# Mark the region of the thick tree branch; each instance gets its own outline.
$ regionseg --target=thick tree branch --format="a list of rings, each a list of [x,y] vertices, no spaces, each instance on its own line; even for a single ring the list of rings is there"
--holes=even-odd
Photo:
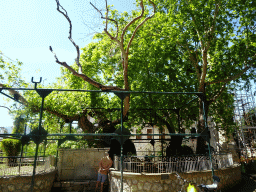
[[[79,62],[80,55],[79,46],[77,45],[76,44],[72,38],[72,24],[70,18],[69,18],[66,10],[60,5],[59,0],[56,0],[57,6],[57,10],[66,18],[69,23],[69,39],[76,48],[77,52],[76,63],[79,69],[79,73],[75,70],[65,62],[61,62],[59,61],[57,56],[54,52],[51,46],[50,47],[50,51],[53,53],[57,63],[68,69],[72,74],[83,79],[85,81],[102,90],[123,90],[123,89],[113,86],[105,86],[88,77],[88,76],[82,73],[82,67],[80,63]],[[61,8],[62,10],[59,9]]]
[[[198,57],[197,54],[197,49],[196,51],[191,51],[188,46],[187,42],[183,43],[185,45],[183,46],[178,40],[177,42],[180,46],[181,47],[186,47],[184,48],[188,51],[190,59],[192,64],[196,70],[197,78],[199,82],[200,80],[200,72],[199,68],[200,68],[198,64],[199,62],[197,58]],[[193,52],[195,53],[195,58],[192,53]]]
[[[57,10],[66,18],[69,23],[69,37],[68,37],[69,39],[75,47],[77,52],[77,56],[75,60],[77,65],[78,65],[79,69],[79,72],[82,73],[82,67],[80,63],[79,64],[80,52],[79,47],[74,41],[72,38],[72,24],[70,19],[68,15],[66,10],[60,5],[59,0],[56,0],[57,6]],[[60,9],[60,8],[64,10],[62,12]]]
[[[11,109],[5,106],[0,106],[1,107],[8,109],[10,112],[11,110]]]
[[[219,83],[227,83],[231,81],[236,79],[245,73],[251,66],[249,66],[245,67],[243,70],[239,71],[241,72],[233,76],[231,76],[225,79],[215,81],[207,82],[206,81],[206,85],[214,84]]]
[[[209,31],[207,35],[209,38],[207,43],[206,50],[208,50],[210,46],[210,44],[214,36],[215,28],[216,24],[216,20],[219,9],[219,5],[216,1],[214,16],[212,26],[211,26]]]
[[[84,74],[80,73],[79,73],[70,66],[65,62],[60,62],[51,47],[50,48],[51,52],[53,53],[56,60],[56,64],[57,63],[68,69],[72,74],[83,79],[85,81],[98,88],[102,90],[125,90],[120,88],[119,87],[113,86],[106,86],[99,83],[90,78]]]
[[[218,92],[214,94],[209,101],[209,105],[217,100],[218,97],[222,94],[226,87],[226,84],[222,85],[222,86],[219,91],[216,91]]]
[[[142,10],[141,15],[135,18],[126,25],[122,32],[121,37],[121,42],[123,45],[124,37],[125,33],[129,27],[131,25],[137,20],[138,20],[143,17],[144,13],[144,9],[143,0],[141,0],[140,3],[141,8]]]
[[[138,29],[149,19],[153,17],[156,11],[156,7],[154,3],[150,0],[149,1],[152,5],[154,9],[153,12],[154,13],[150,16],[145,18],[135,29],[132,35],[132,37],[131,37],[127,47],[127,55],[129,52],[129,48],[131,44]]]
[[[196,19],[193,13],[192,14],[192,9],[190,12],[192,19],[192,20],[194,24],[195,29],[197,33],[198,38],[202,48],[203,46],[204,48],[204,43],[201,36],[199,32],[199,29],[196,27],[198,26],[196,20]],[[187,4],[189,4],[188,1]]]
[[[108,18],[108,10],[109,12],[107,5],[107,0],[105,0],[106,2],[106,17],[103,17],[103,15],[99,9],[94,6],[90,1],[90,4],[101,14],[101,18],[104,19],[106,19],[106,26],[104,30],[105,33],[106,31],[106,33],[111,39],[116,41],[118,40],[117,37],[118,39],[119,27],[117,21],[113,19]],[[116,35],[114,38],[110,33],[109,33],[107,29],[108,21],[108,20],[113,21],[116,25],[117,30]]]
[[[78,121],[80,116],[78,115],[71,116],[65,115],[57,111],[53,110],[48,106],[44,106],[44,110],[51,114],[55,115],[55,116],[59,117],[65,121],[65,122]]]
[[[206,82],[206,86],[207,85],[218,83],[222,83],[220,82],[225,83],[227,83],[238,78],[242,75],[249,69],[252,67],[252,64],[248,65],[246,65],[246,67],[237,74],[229,77],[228,78],[216,81]],[[256,58],[256,53],[252,58],[251,60],[254,60],[255,56]],[[247,64],[247,61],[244,62]]]
[[[203,63],[201,75],[199,85],[199,91],[202,91],[205,84],[205,80],[207,72],[207,67],[208,63],[207,58],[207,50],[203,49],[205,50],[202,50],[202,55]]]
[[[18,95],[17,100],[18,98],[18,102],[19,101],[26,106],[28,106],[28,103],[26,99],[18,92],[12,89],[8,89],[9,93],[12,95]],[[0,88],[7,88],[7,86],[3,84],[0,83]]]
[[[145,18],[135,29],[128,43],[126,50],[125,51],[124,44],[124,37],[125,33],[132,24],[136,21],[143,17],[144,13],[144,9],[143,0],[140,1],[140,5],[142,10],[141,14],[128,23],[124,28],[121,35],[120,40],[118,40],[118,35],[119,31],[118,24],[115,20],[111,19],[108,18],[108,13],[107,0],[105,0],[106,2],[106,8],[107,14],[106,12],[106,17],[103,17],[103,15],[100,10],[95,7],[91,2],[90,4],[101,14],[101,18],[104,19],[106,19],[106,27],[104,30],[105,33],[109,36],[111,40],[116,41],[119,46],[121,50],[122,55],[121,55],[123,62],[123,71],[124,83],[125,87],[124,90],[131,90],[129,89],[128,74],[128,59],[129,49],[137,31],[146,21],[154,16],[156,8],[154,3],[150,0],[148,1],[153,5],[154,9],[153,14],[150,16]],[[114,21],[117,27],[117,32],[115,37],[114,37],[108,32],[107,28],[107,24],[108,20]],[[129,106],[130,96],[127,96],[124,100],[124,116],[126,116],[129,110]]]
[[[134,31],[131,38],[130,39],[126,49],[126,53],[123,54],[124,58],[123,65],[124,70],[123,71],[124,76],[125,90],[129,90],[128,75],[128,61],[129,49],[137,31],[146,21],[154,16],[156,8],[154,3],[150,0],[148,1],[153,5],[154,9],[153,14],[151,16],[147,17],[138,25],[137,26]],[[127,30],[128,30],[129,26],[135,22],[136,21],[143,17],[144,13],[144,9],[143,0],[141,0],[140,4],[142,11],[141,10],[141,15],[135,18],[127,24],[123,30],[122,34],[121,35],[121,42],[123,45],[124,39],[124,35]]]

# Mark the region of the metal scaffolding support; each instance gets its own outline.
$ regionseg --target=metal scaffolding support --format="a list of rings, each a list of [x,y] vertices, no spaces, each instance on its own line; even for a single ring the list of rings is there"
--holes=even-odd
[[[252,143],[255,138],[256,134],[255,131],[256,127],[256,123],[255,119],[256,115],[255,107],[255,99],[253,93],[252,95],[252,91],[248,92],[244,90],[239,90],[241,91],[235,91],[235,101],[234,120],[235,122],[237,127],[238,127],[236,131],[237,133],[238,144],[239,150],[240,152],[244,151],[244,154],[245,158],[248,158],[248,149],[251,153],[252,151]]]

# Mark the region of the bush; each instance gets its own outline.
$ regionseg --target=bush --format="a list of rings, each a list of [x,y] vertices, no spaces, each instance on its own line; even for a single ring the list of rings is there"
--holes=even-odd
[[[17,156],[21,150],[21,141],[16,139],[3,139],[0,146],[3,151],[6,155],[7,157],[10,156]],[[11,165],[12,163],[16,163],[17,159],[18,158],[8,158],[8,165]]]

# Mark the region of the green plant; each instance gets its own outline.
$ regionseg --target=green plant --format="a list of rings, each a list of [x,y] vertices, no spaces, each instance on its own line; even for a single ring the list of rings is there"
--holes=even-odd
[[[1,148],[4,152],[7,157],[9,156],[11,158],[8,158],[8,165],[13,164],[11,163],[16,163],[17,159],[17,158],[13,156],[17,156],[18,154],[21,150],[21,141],[16,139],[3,139],[0,146]]]

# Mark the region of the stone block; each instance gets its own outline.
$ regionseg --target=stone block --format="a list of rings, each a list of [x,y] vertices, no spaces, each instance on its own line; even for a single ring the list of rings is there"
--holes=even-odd
[[[34,183],[38,186],[40,186],[42,182],[41,180],[38,180]]]
[[[128,180],[126,181],[129,186],[133,185],[132,184],[132,181],[130,179],[126,179]]]
[[[143,189],[147,191],[150,191],[151,187],[152,184],[148,182],[144,183]]]
[[[159,192],[163,190],[163,188],[161,184],[153,184],[152,189],[152,191],[156,192],[154,191],[158,192],[159,190]]]
[[[170,190],[169,189],[169,185],[168,184],[164,184],[164,191]]]
[[[167,184],[169,184],[173,181],[169,180],[165,180],[166,185]]]
[[[138,189],[137,185],[132,185],[131,187],[131,191],[133,192],[137,192],[138,190]]]
[[[3,191],[1,192],[9,192],[7,186],[5,187],[3,187]]]
[[[138,186],[138,190],[142,190],[143,188],[143,183],[139,182],[137,186]]]
[[[131,192],[131,188],[127,185],[123,185],[123,191],[126,192]]]
[[[23,190],[24,192],[28,192],[30,188],[30,186],[31,185],[28,184],[24,185]]]
[[[8,189],[10,192],[15,191],[15,186],[13,185],[8,185]]]

